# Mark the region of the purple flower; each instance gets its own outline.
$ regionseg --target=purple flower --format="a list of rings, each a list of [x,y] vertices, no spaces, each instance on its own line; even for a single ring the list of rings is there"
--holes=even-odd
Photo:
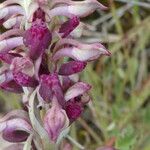
[[[25,111],[17,110],[17,111],[10,113],[4,118],[6,119],[1,120],[0,123],[0,132],[2,132],[2,135],[5,140],[9,142],[13,142],[13,143],[26,141],[26,140],[31,132],[32,132],[32,128],[29,122],[28,121],[27,115]]]
[[[44,101],[49,102],[52,100],[53,96],[55,96],[60,104],[63,106],[64,104],[64,97],[61,85],[57,74],[55,73],[48,75],[42,75],[40,78],[41,82],[40,80],[40,84],[39,93],[40,95]]]
[[[25,108],[27,108],[27,112],[21,110],[9,113],[0,122],[0,130],[4,139],[10,142],[31,142],[31,147],[36,149],[36,148],[41,146],[41,149],[47,149],[49,141],[49,139],[55,143],[66,131],[71,123],[81,116],[81,115],[84,110],[84,105],[89,102],[90,99],[88,93],[91,88],[89,84],[80,81],[79,75],[85,68],[88,62],[93,61],[104,55],[110,55],[110,53],[101,43],[94,43],[90,44],[82,43],[75,39],[81,36],[84,29],[89,27],[80,21],[80,18],[85,17],[89,15],[98,9],[106,9],[106,7],[101,4],[96,0],[73,1],[71,0],[57,0],[53,1],[43,0],[37,0],[25,2],[21,0],[7,0],[0,5],[0,22],[6,29],[10,29],[0,35],[0,59],[2,62],[2,66],[0,69],[0,87],[5,90],[13,92],[22,93],[22,101]],[[42,112],[46,112],[43,119],[40,114],[39,105]],[[19,146],[15,145],[15,149],[24,149],[23,145]],[[63,62],[63,57],[69,57],[67,61]]]
[[[40,21],[42,20],[38,20],[34,22],[33,22],[32,26],[25,32],[23,40],[26,47],[27,46],[29,49],[29,57],[32,59],[36,59],[44,53],[45,51],[49,46],[51,42],[52,36],[50,31],[47,27],[45,23],[46,22]]]

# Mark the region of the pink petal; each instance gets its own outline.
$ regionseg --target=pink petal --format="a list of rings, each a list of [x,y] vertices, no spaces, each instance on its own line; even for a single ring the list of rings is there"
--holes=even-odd
[[[9,5],[16,4],[21,5],[22,4],[22,0],[6,0],[8,1],[4,1],[4,2],[0,4],[0,9],[1,9]]]
[[[82,82],[78,82],[76,83],[71,87],[68,89],[65,95],[65,100],[67,101],[78,96],[83,94],[89,90],[90,90],[91,86],[89,84]]]
[[[24,73],[20,72],[13,72],[13,77],[16,82],[17,83],[22,86],[29,87],[36,87],[38,85],[38,81],[37,80],[36,81],[34,77],[30,77],[30,76]]]
[[[47,102],[50,102],[51,101],[53,96],[52,93],[51,84],[49,84],[51,81],[51,79],[49,75],[42,75],[40,78],[40,84],[39,93],[43,100]]]
[[[67,89],[74,84],[72,80],[67,76],[62,76],[62,85],[63,91],[67,92],[66,91]]]
[[[52,1],[51,6],[53,7],[57,5],[63,4],[68,5],[69,5],[73,2],[70,0],[54,0],[56,1]]]
[[[15,28],[19,28],[22,20],[23,20],[23,16],[16,16],[18,17],[14,17],[9,19],[3,23],[3,25],[6,29]]]
[[[104,49],[79,49],[75,47],[70,47],[72,48],[64,48],[59,50],[54,54],[53,59],[55,61],[56,61],[63,57],[69,57],[75,60],[82,61],[90,61],[94,60],[98,58],[102,55],[104,55],[109,54],[107,53],[109,52]]]
[[[71,61],[69,62],[68,62],[64,64],[62,64],[59,70],[59,74],[62,75],[70,75],[80,72],[85,68],[87,63],[86,62],[76,61]]]
[[[8,64],[11,64],[13,60],[15,57],[15,55],[14,55],[10,53],[11,54],[8,53],[6,54],[0,54],[0,60]]]
[[[72,5],[66,6],[60,6],[55,8],[51,10],[50,9],[49,15],[50,17],[59,16],[66,16],[70,18],[71,17],[76,16],[81,17],[85,17],[89,15],[95,11],[97,9],[106,9],[106,7],[101,4],[96,0],[84,0],[86,1],[78,2],[73,2],[72,0]]]
[[[63,33],[62,37],[64,38],[65,37],[69,35],[79,24],[79,18],[78,17],[74,17],[70,19],[69,20],[62,24],[59,30],[59,33]]]
[[[15,5],[13,6],[9,6],[2,9],[1,8],[0,19],[2,19],[6,17],[8,18],[9,17],[13,15],[20,14],[22,14],[23,16],[24,12],[24,11],[22,7],[20,6]]]
[[[6,124],[6,128],[3,130],[2,135],[5,140],[11,142],[21,142],[26,140],[29,135],[29,134],[31,131],[32,130],[31,125],[24,120],[19,118],[15,118],[17,119],[12,119],[5,122]]]
[[[0,88],[10,92],[17,93],[22,93],[23,92],[22,87],[13,80],[12,81],[6,82],[0,84]]]
[[[23,92],[22,89],[22,87],[13,80],[13,77],[12,72],[8,71],[5,71],[0,77],[1,81],[0,82],[0,88],[4,89],[4,90],[12,92],[19,93]]]
[[[0,53],[6,53],[15,48],[19,46],[23,45],[23,38],[21,37],[15,37],[13,38],[8,39],[1,41],[0,42]]]
[[[41,81],[40,86],[39,93],[43,99],[44,100],[48,102],[50,102],[52,100],[53,96],[55,96],[60,104],[63,105],[64,105],[64,98],[61,85],[57,74],[55,73],[48,75],[42,75],[41,77]]]
[[[4,40],[5,39],[10,37],[11,36],[22,36],[24,31],[25,30],[17,29],[12,29],[10,30],[9,30],[5,32],[0,35],[0,41]]]
[[[13,72],[21,72],[28,75],[29,76],[33,77],[34,75],[34,71],[35,73],[34,69],[34,65],[31,59],[27,57],[15,57],[12,62],[10,68]]]

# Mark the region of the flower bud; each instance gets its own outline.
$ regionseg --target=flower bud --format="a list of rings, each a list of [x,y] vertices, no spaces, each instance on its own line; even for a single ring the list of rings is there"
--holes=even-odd
[[[47,131],[49,136],[52,141],[56,141],[58,136],[59,136],[60,132],[67,127],[68,127],[69,123],[69,121],[66,113],[65,110],[62,109],[57,101],[57,99],[53,99],[52,103],[52,107],[49,109],[44,118],[44,126],[46,130]]]

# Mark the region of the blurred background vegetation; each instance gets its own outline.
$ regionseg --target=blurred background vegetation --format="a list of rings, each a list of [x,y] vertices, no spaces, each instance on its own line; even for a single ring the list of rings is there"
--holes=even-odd
[[[85,150],[95,150],[96,148],[104,145],[113,146],[119,150],[150,150],[150,60],[150,0],[101,0],[100,2],[108,6],[108,10],[104,12],[99,10],[89,17],[83,19],[89,24],[92,31],[88,30],[84,31],[82,40],[87,42],[98,41],[102,42],[112,53],[111,57],[103,57],[93,63],[88,65],[87,69],[82,73],[81,78],[91,84],[93,88],[90,93],[92,100],[85,109],[85,113],[72,126],[70,135],[87,148]],[[20,96],[8,93],[1,90],[0,93],[0,110],[1,114],[4,114],[10,110],[16,108],[20,108],[20,104],[19,102]],[[74,146],[74,150],[78,150],[78,148]]]

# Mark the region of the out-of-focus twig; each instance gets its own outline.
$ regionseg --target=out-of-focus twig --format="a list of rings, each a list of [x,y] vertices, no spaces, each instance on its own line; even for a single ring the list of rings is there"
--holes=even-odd
[[[92,25],[96,26],[102,23],[103,23],[108,20],[112,18],[112,13],[109,13],[107,14],[102,17],[98,18],[98,19],[93,21],[92,24]],[[128,4],[116,10],[116,12],[117,16],[121,17],[125,12],[126,11],[130,9],[133,5],[134,4]]]
[[[140,6],[140,7],[144,7],[149,9],[150,8],[150,4],[149,3],[136,1],[130,0],[114,0],[116,1],[126,3],[128,3]]]
[[[101,141],[100,137],[96,134],[90,126],[88,126],[88,125],[85,120],[84,120],[81,118],[78,119],[78,120],[81,125],[88,131],[86,132],[90,132],[89,133],[97,143],[100,143]]]

